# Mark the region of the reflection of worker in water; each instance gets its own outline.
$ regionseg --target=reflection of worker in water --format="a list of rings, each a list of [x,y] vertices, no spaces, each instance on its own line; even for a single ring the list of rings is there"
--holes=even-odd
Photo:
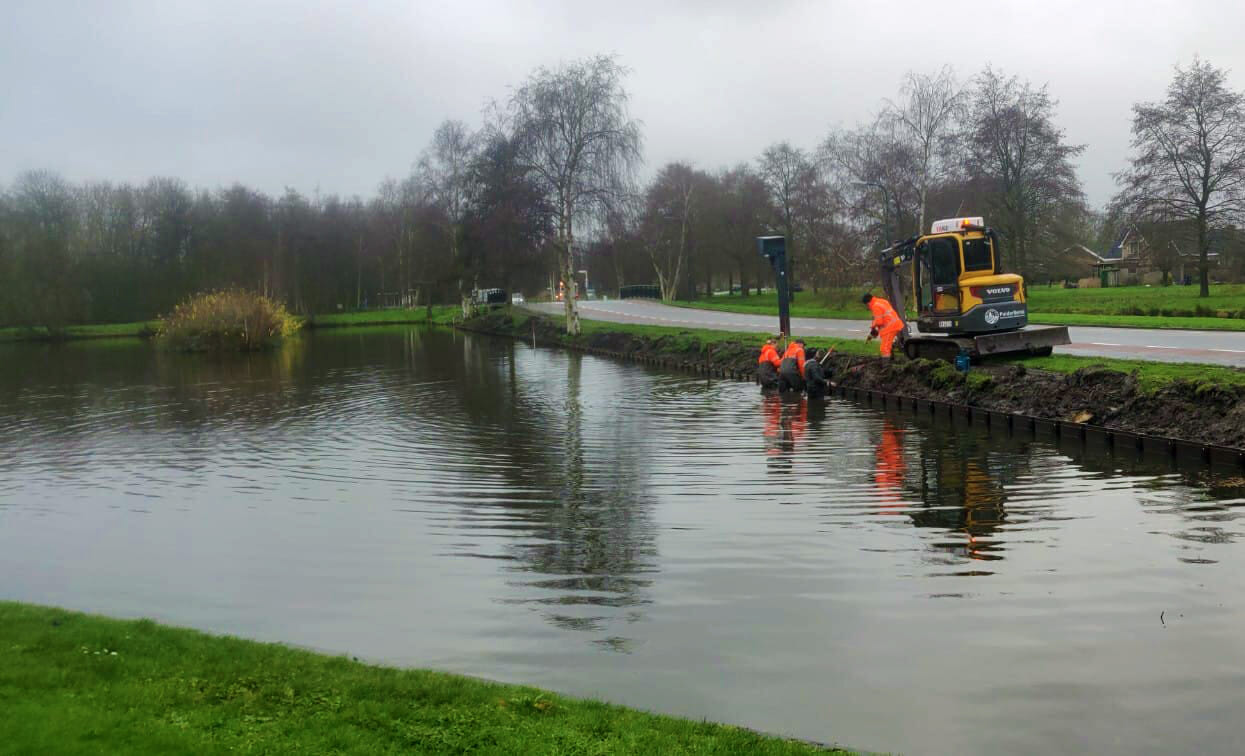
[[[876,450],[875,483],[880,503],[883,508],[882,513],[891,514],[898,514],[897,508],[903,507],[903,489],[905,470],[902,431],[892,426],[889,420],[884,419],[881,439]]]
[[[757,366],[757,378],[763,390],[772,390],[778,388],[779,380],[778,370],[781,363],[773,338],[767,338],[761,349]]]
[[[779,368],[779,391],[802,391],[804,387],[805,355],[804,342],[801,338],[790,342],[783,356]]]
[[[880,338],[880,353],[882,357],[891,357],[893,344],[896,338],[904,329],[903,321],[891,304],[886,300],[866,292],[862,297],[862,301],[869,309],[873,315],[869,337],[865,341]]]
[[[774,457],[789,454],[794,451],[797,444],[806,435],[808,426],[808,402],[801,396],[769,394],[762,398],[762,408],[764,417],[763,432],[766,442],[766,453]]]

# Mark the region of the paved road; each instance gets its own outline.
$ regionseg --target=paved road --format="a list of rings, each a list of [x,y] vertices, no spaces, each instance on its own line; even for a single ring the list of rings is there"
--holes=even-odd
[[[1245,332],[1163,330],[1098,327],[1068,327],[1072,344],[1056,348],[1056,353],[1173,362],[1195,362],[1245,367]],[[592,320],[753,332],[776,332],[778,317],[668,306],[645,300],[581,301],[581,316]],[[792,329],[795,334],[863,339],[869,329],[866,321],[801,318],[792,318]],[[561,303],[543,303],[534,306],[548,312],[561,313]]]

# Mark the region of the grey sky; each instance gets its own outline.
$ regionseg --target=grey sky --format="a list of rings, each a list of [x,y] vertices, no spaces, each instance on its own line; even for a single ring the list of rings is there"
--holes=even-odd
[[[239,181],[274,194],[284,188],[369,197],[384,176],[405,174],[444,117],[477,124],[489,99],[504,100],[535,66],[601,52],[617,54],[630,69],[633,115],[644,121],[648,170],[677,158],[711,169],[753,159],[769,144],[782,139],[813,148],[833,125],[850,125],[871,117],[908,69],[932,71],[949,62],[965,78],[988,64],[1048,86],[1060,103],[1059,121],[1071,141],[1088,145],[1079,170],[1092,204],[1105,203],[1115,188],[1109,174],[1125,165],[1131,103],[1160,98],[1176,62],[1188,63],[1194,53],[1231,72],[1231,86],[1245,89],[1245,3],[1239,2],[830,2],[414,2],[68,2],[16,1],[0,27],[0,183],[29,168],[51,168],[71,179],[137,180],[168,174],[209,189]]]

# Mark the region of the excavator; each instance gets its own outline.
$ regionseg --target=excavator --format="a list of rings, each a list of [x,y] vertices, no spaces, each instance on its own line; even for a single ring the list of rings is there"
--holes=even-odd
[[[963,352],[973,361],[996,355],[1049,355],[1055,346],[1070,344],[1067,327],[1028,326],[1028,308],[1022,276],[1002,272],[999,238],[994,230],[986,226],[982,216],[935,220],[930,231],[890,245],[879,253],[883,290],[900,317],[908,317],[901,272],[909,268],[918,335],[909,334],[906,322],[897,342],[908,357],[953,360]]]

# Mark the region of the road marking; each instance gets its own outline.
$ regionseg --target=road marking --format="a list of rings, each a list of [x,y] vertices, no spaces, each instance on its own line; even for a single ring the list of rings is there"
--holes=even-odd
[[[1090,345],[1097,346],[1102,346],[1119,347],[1123,344],[1104,342],[1089,342]]]
[[[1245,350],[1234,349],[1214,348],[1210,348],[1209,351],[1221,352],[1232,353],[1245,354]]]

